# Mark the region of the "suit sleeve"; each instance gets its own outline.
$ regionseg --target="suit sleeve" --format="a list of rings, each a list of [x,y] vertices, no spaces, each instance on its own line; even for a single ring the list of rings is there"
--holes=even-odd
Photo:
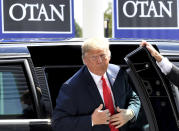
[[[126,108],[131,109],[133,110],[135,115],[133,119],[130,121],[133,122],[136,120],[137,120],[138,115],[140,110],[141,104],[140,100],[138,96],[132,89],[132,84],[130,84],[130,81],[128,77],[127,73],[125,73],[126,88],[127,91],[126,91],[128,95],[127,94],[128,103],[128,107]]]
[[[56,106],[53,113],[52,120],[52,127],[54,131],[90,131],[92,130],[91,115],[79,115],[77,109],[75,102],[75,95],[73,90],[69,85],[65,84],[61,87],[61,88],[58,96],[56,102]]]
[[[171,71],[167,74],[167,78],[175,85],[179,88],[179,68],[174,65],[172,65],[172,67]]]

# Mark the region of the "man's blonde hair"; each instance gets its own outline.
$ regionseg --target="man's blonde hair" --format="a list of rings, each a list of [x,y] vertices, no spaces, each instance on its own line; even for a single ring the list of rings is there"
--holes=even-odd
[[[95,37],[96,38],[90,38],[85,41],[84,42],[81,48],[82,50],[82,60],[85,56],[85,52],[86,53],[91,50],[95,50],[99,49],[102,50],[106,50],[109,56],[111,55],[111,53],[109,49],[109,43],[107,39],[103,38],[99,38]]]

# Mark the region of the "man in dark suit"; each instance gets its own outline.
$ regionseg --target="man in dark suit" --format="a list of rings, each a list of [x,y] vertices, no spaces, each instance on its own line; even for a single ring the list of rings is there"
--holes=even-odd
[[[118,65],[109,64],[111,54],[109,48],[109,44],[106,39],[96,38],[91,38],[84,42],[82,46],[82,57],[84,64],[79,71],[63,84],[61,88],[58,96],[56,100],[56,106],[53,113],[52,122],[52,126],[54,131],[120,131],[126,131],[126,126],[129,121],[134,122],[137,118],[140,108],[140,101],[138,97],[135,93],[130,86],[127,75],[124,70],[120,69]]]
[[[170,81],[178,87],[179,87],[179,68],[177,67],[173,64],[166,58],[164,57],[156,50],[155,49],[151,44],[145,41],[142,41],[140,45],[142,46],[146,46],[146,47],[154,58],[156,59],[157,63],[157,64],[161,70],[167,77]]]

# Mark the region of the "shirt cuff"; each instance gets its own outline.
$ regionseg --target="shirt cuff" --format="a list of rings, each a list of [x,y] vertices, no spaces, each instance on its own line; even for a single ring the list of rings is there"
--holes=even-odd
[[[156,62],[159,67],[164,74],[166,75],[171,71],[172,67],[172,63],[165,57],[164,56],[160,62]]]
[[[92,123],[92,128],[94,126],[93,121],[91,119]]]
[[[134,111],[131,109],[127,109],[127,113],[129,116],[129,120],[131,120],[135,115]]]

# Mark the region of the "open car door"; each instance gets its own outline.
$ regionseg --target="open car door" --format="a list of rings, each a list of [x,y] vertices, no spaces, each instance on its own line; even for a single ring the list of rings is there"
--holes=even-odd
[[[160,70],[157,65],[155,60],[154,59],[145,47],[140,47],[130,53],[124,58],[129,67],[128,73],[136,89],[141,101],[144,110],[148,121],[149,127],[150,128],[146,130],[155,131],[179,131],[179,111],[177,107],[179,101],[176,101],[175,97],[177,96],[173,93],[172,86],[170,82]]]

